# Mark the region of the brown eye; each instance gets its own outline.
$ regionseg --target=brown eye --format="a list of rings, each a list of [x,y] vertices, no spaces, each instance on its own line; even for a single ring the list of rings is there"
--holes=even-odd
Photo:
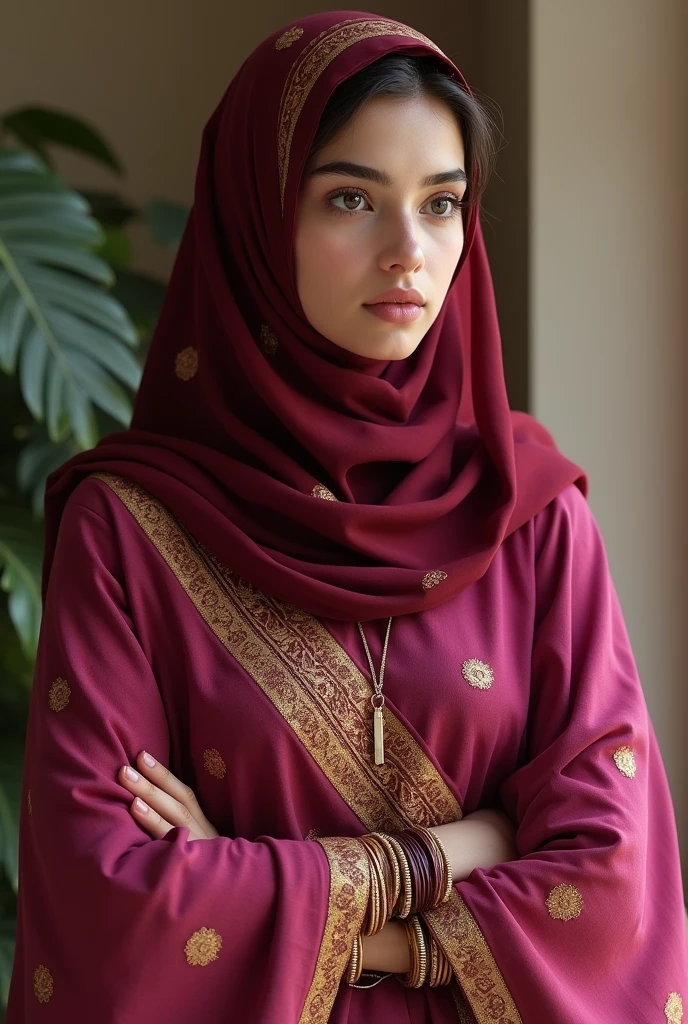
[[[331,198],[330,202],[334,205],[341,211],[350,212],[358,212],[363,209],[363,205],[367,199],[362,193],[348,192],[337,195]],[[340,206],[340,200],[344,204]]]
[[[432,212],[438,216],[445,216],[452,207],[451,200],[445,197],[443,197],[432,200],[430,205],[433,207]]]

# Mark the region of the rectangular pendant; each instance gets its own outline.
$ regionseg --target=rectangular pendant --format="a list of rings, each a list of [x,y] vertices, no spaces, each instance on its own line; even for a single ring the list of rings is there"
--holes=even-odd
[[[374,735],[374,760],[376,765],[380,765],[384,763],[384,724],[382,708],[375,708],[373,717]]]

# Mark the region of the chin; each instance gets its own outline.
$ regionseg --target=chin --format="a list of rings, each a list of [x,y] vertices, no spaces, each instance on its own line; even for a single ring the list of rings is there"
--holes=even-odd
[[[373,359],[394,361],[404,359],[411,355],[417,348],[421,339],[390,339],[377,339],[368,343],[359,343],[355,348],[351,346],[343,346],[361,356]]]

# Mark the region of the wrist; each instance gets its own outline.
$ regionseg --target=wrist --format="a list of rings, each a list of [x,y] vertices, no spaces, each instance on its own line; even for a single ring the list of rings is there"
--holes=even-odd
[[[363,969],[369,971],[404,974],[410,970],[410,953],[406,930],[398,920],[390,920],[377,934],[362,938]]]

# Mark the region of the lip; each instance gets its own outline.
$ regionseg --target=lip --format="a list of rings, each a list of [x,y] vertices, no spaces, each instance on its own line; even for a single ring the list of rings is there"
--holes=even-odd
[[[415,289],[394,288],[381,294],[363,305],[367,306],[371,306],[383,303],[407,303],[417,306],[421,306],[425,305],[425,298],[420,292]]]
[[[416,320],[422,313],[423,307],[415,303],[403,302],[377,302],[377,303],[363,305],[367,311],[383,320],[394,323],[403,324],[410,323]]]

